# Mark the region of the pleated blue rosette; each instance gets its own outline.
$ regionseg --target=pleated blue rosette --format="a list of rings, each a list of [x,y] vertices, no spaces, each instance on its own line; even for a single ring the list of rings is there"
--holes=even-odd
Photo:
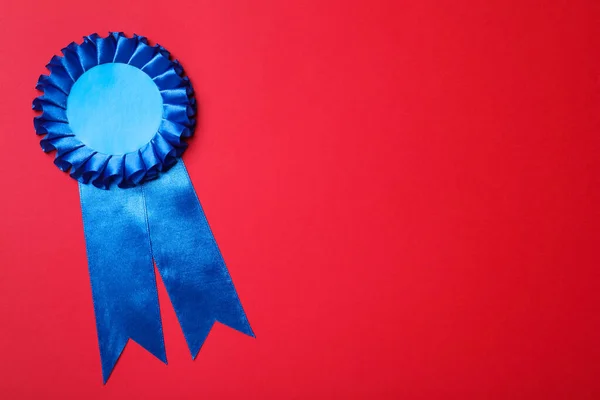
[[[114,183],[121,188],[131,187],[157,177],[159,172],[166,170],[175,164],[187,146],[184,140],[192,135],[195,122],[196,105],[191,84],[178,61],[172,61],[166,49],[159,45],[150,46],[146,38],[136,35],[129,39],[121,33],[112,33],[104,39],[95,34],[85,37],[82,44],[72,43],[62,50],[63,56],[54,56],[47,66],[51,75],[41,75],[36,88],[45,93],[33,101],[33,109],[43,112],[34,119],[35,130],[40,135],[45,135],[41,142],[42,149],[47,152],[56,150],[55,164],[63,171],[70,171],[70,176],[84,183],[90,182],[97,187],[107,189]],[[81,76],[98,65],[120,63],[135,67],[147,74],[158,87],[163,103],[163,111],[161,124],[153,138],[140,148],[125,154],[104,154],[84,144],[71,129],[67,116],[67,99],[73,86]]]
[[[196,356],[215,321],[221,322],[247,335],[253,334],[230,277],[184,165],[177,161],[187,147],[185,139],[191,136],[195,127],[196,105],[193,89],[180,64],[159,44],[151,46],[144,37],[136,35],[130,38],[121,33],[111,33],[104,38],[95,34],[85,37],[82,44],[72,43],[62,50],[63,57],[54,56],[47,66],[51,74],[41,76],[36,88],[44,93],[33,101],[33,109],[41,112],[34,120],[35,131],[42,136],[41,147],[45,152],[56,151],[54,164],[78,181],[104,383],[108,378],[128,340],[133,339],[166,364],[166,358],[154,271],[155,263],[168,292],[192,356]]]

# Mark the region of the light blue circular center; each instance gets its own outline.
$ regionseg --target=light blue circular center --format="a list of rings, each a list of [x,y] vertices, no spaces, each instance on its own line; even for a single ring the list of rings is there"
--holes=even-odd
[[[119,63],[109,63],[96,66],[87,71],[74,83],[67,100],[67,116],[69,124],[76,138],[92,149],[101,153],[112,155],[120,155],[138,150],[152,139],[157,132],[162,118],[162,98],[157,86],[147,74],[135,67]]]

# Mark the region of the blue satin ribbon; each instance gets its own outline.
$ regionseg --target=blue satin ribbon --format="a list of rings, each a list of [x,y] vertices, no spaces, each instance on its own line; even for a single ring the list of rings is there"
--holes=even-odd
[[[132,339],[165,363],[166,358],[153,264],[154,260],[171,300],[191,353],[194,359],[216,320],[250,336],[254,336],[238,297],[229,274],[183,163],[179,162],[158,179],[133,188],[103,191],[86,184],[79,184],[86,243],[104,380],[106,382],[128,339]]]
[[[78,181],[104,382],[108,379],[128,340],[133,339],[166,364],[166,357],[154,270],[155,263],[165,285],[192,355],[194,359],[216,320],[248,335],[254,336],[184,165],[179,158],[187,146],[185,139],[191,136],[195,125],[196,104],[193,89],[180,64],[160,45],[149,45],[145,37],[135,35],[130,38],[116,31],[104,38],[94,34],[87,36],[81,44],[72,43],[62,50],[63,56],[54,56],[48,65],[51,75],[41,75],[37,87],[45,93],[34,100],[32,107],[42,113],[33,119],[36,133],[44,137],[40,142],[44,152],[56,151],[54,164]]]

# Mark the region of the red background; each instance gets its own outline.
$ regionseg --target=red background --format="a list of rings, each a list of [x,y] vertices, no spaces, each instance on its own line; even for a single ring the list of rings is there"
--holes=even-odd
[[[0,6],[0,265],[0,397],[4,399],[223,399],[246,398],[269,399],[596,399],[600,398],[599,168],[600,6],[597,1],[376,1],[86,1],[2,0]],[[96,30],[104,36],[109,29],[143,34],[167,47],[183,64],[196,87],[203,112],[200,130],[184,158],[257,337],[252,339],[221,325],[215,326],[196,361],[192,361],[163,287],[159,287],[169,365],[164,365],[135,344],[129,344],[106,387],[102,382],[76,181],[59,171],[40,149],[31,121],[35,82],[50,57],[68,43]]]

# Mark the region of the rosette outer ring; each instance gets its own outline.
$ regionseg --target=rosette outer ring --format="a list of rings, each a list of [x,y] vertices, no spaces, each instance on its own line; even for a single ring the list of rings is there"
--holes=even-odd
[[[62,49],[63,56],[54,56],[47,67],[51,74],[40,76],[36,88],[44,93],[33,101],[33,109],[41,112],[34,120],[35,132],[43,137],[40,143],[45,153],[56,150],[54,162],[60,169],[84,184],[90,183],[101,189],[109,189],[113,184],[121,188],[130,188],[155,178],[175,164],[188,145],[184,140],[192,135],[195,125],[196,103],[192,86],[178,61],[171,59],[169,52],[158,44],[150,46],[146,38],[138,35],[129,38],[121,33],[110,33],[105,39],[95,34],[86,36],[81,44],[73,43]],[[155,84],[162,100],[162,114],[158,129],[149,141],[136,150],[120,154],[105,154],[85,144],[73,131],[67,117],[67,100],[76,81],[85,73],[96,66],[108,63],[127,64],[145,73]]]

